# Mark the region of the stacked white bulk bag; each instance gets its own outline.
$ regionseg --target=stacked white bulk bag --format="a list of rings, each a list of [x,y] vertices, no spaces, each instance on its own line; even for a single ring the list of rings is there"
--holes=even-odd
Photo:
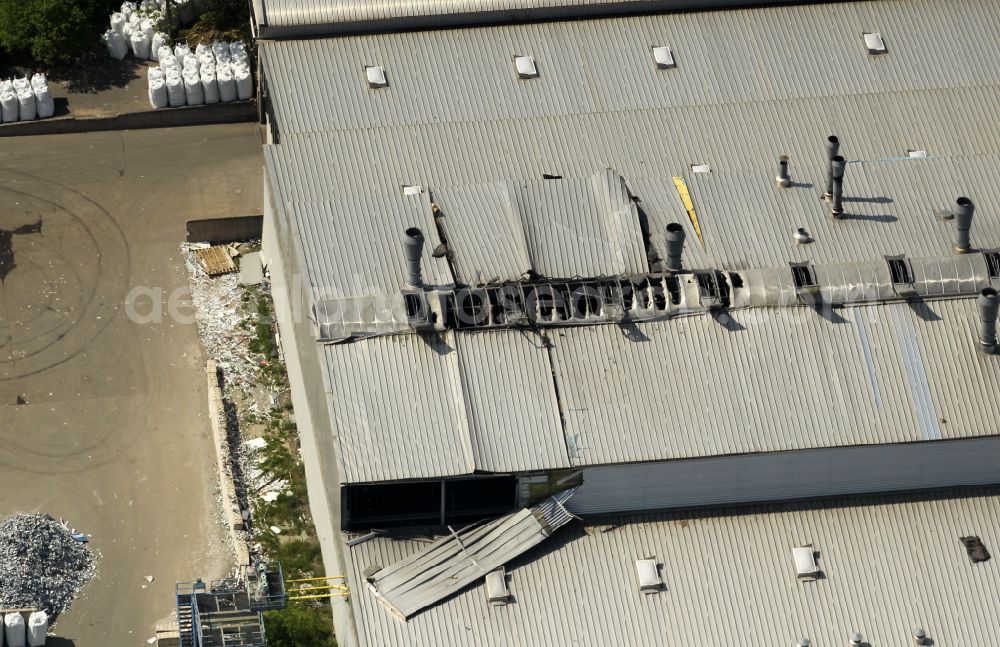
[[[8,647],[26,647],[26,635],[24,617],[19,613],[6,613],[3,619],[5,639]]]
[[[35,611],[30,614],[27,627],[27,637],[28,647],[44,647],[49,626],[49,619],[47,614],[43,611]]]
[[[174,55],[172,50],[169,45],[164,45],[159,47],[155,54],[154,60],[162,61],[166,58],[173,57]]]
[[[200,77],[202,82],[204,93],[204,100],[206,104],[210,104],[219,103],[220,99],[219,87],[216,78],[216,69],[214,64],[208,64],[202,63],[200,70]]]
[[[105,34],[103,38],[107,46],[109,54],[113,59],[122,60],[128,52],[129,47],[121,33],[115,30],[108,30]]]
[[[126,24],[127,20],[126,16],[119,12],[114,12],[111,14],[110,25],[111,29],[121,35],[125,24]]]
[[[195,54],[199,61],[203,65],[210,65],[215,66],[216,60],[211,48],[203,44],[198,44],[196,48]]]
[[[160,60],[160,52],[162,49],[166,49],[168,53],[172,53],[172,49],[169,46],[169,37],[165,34],[161,32],[155,32],[151,40],[151,60],[158,61]]]
[[[223,41],[216,41],[212,44],[211,49],[217,63],[223,63],[228,64],[231,60],[231,51],[228,43]]]
[[[199,71],[189,67],[183,71],[182,75],[186,96],[187,105],[200,105],[204,104],[205,100],[204,90]]]
[[[241,66],[233,68],[233,74],[235,81],[237,94],[237,98],[241,101],[248,100],[253,97],[253,83],[251,73],[249,67]]]
[[[171,69],[165,72],[165,77],[169,106],[174,108],[186,105],[186,95],[184,83],[182,76],[179,70],[175,69]]]
[[[185,43],[178,43],[174,48],[174,54],[180,63],[182,68],[186,67],[185,64],[188,57],[191,57],[191,52],[189,46]]]
[[[54,114],[54,100],[48,87],[46,77],[41,74],[35,74],[31,80],[31,86],[35,96],[35,101],[38,118],[51,118]]]
[[[158,68],[150,68],[148,75],[148,85],[149,97],[151,106],[155,109],[166,108],[169,104],[169,100],[163,71]]]
[[[20,121],[27,121],[36,119],[37,114],[35,93],[30,84],[26,87],[22,87],[17,90],[19,117]]]
[[[133,31],[130,39],[131,45],[131,49],[137,58],[145,59],[149,59],[150,55],[151,43],[150,39],[141,29]]]
[[[17,122],[19,118],[19,103],[16,91],[11,81],[2,81],[0,84],[0,117],[3,123]]]
[[[201,64],[197,57],[192,54],[184,57],[182,65],[182,71],[194,70],[196,72],[200,72]]]
[[[249,56],[245,46],[241,41],[236,41],[229,44],[231,56],[231,63],[235,66],[249,66]]]
[[[220,101],[226,103],[235,101],[237,97],[237,91],[235,81],[231,67],[227,64],[219,64],[216,68],[216,77],[218,85]]]

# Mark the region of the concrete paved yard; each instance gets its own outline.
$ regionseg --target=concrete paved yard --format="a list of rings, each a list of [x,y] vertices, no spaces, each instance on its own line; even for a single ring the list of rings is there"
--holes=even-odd
[[[194,325],[171,322],[139,324],[126,317],[125,296],[137,286],[146,286],[165,303],[174,289],[187,284],[178,251],[187,218],[259,213],[261,209],[261,141],[256,125],[234,125],[9,139],[0,140],[0,488],[0,516],[23,510],[67,518],[80,531],[93,534],[92,547],[100,553],[98,576],[57,624],[56,631],[78,647],[141,646],[153,633],[153,625],[172,611],[174,580],[219,577],[232,562],[216,515],[214,457],[207,418],[203,357]],[[143,296],[136,308],[148,314],[151,300]]]

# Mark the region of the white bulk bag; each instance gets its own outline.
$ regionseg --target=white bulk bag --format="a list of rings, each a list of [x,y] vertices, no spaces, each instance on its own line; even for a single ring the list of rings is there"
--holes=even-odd
[[[47,85],[47,80],[44,74],[40,73],[36,73],[32,75],[30,80],[30,84],[33,89],[36,89]]]
[[[231,60],[231,52],[228,43],[221,41],[215,41],[212,45],[212,51],[216,59],[217,63],[229,63]]]
[[[190,49],[186,43],[178,43],[174,48],[174,54],[180,63],[183,68],[188,57],[192,55]]]
[[[117,33],[121,34],[124,27],[127,21],[125,16],[119,12],[115,12],[111,14],[110,25],[111,29]]]
[[[25,647],[26,636],[24,619],[21,613],[7,613],[4,617],[5,636],[8,647]]]
[[[167,72],[165,77],[169,103],[170,107],[180,107],[186,105],[186,97],[183,79],[180,73],[174,69]]]
[[[15,77],[12,81],[12,83],[14,90],[19,92],[25,89],[31,89],[30,80],[26,77]]]
[[[201,80],[199,72],[192,69],[186,69],[182,75],[186,96],[187,105],[202,105],[205,101],[204,89]]]
[[[151,60],[158,61],[160,60],[160,50],[165,48],[169,54],[172,54],[172,50],[169,46],[169,39],[168,35],[161,32],[155,32],[151,40]]]
[[[237,92],[235,80],[230,66],[226,65],[219,65],[216,69],[216,76],[219,89],[219,93],[220,101],[224,103],[232,102],[237,99]]]
[[[121,33],[113,30],[108,30],[105,34],[103,39],[105,40],[109,54],[113,59],[122,60],[129,51],[129,47]]]
[[[202,65],[200,72],[200,77],[202,82],[204,93],[204,103],[209,104],[219,103],[220,99],[219,88],[216,78],[216,70],[214,66],[208,65]]]
[[[150,55],[151,42],[150,37],[145,34],[141,31],[134,31],[131,36],[131,41],[132,49],[136,57],[142,59],[149,59]]]
[[[19,107],[19,119],[23,121],[35,120],[37,115],[36,102],[34,91],[29,87],[18,90],[17,95]]]
[[[127,18],[135,13],[136,7],[136,2],[126,1],[121,5],[121,13]]]
[[[36,611],[31,613],[28,620],[27,634],[28,647],[44,647],[46,642],[46,637],[49,625],[49,619],[47,614],[43,611]]]
[[[151,53],[155,55],[154,60],[162,62],[166,58],[173,57],[173,50],[167,45],[162,45],[157,49],[153,51],[151,47]]]
[[[51,118],[54,114],[54,101],[48,86],[46,85],[39,87],[35,87],[34,90],[38,118]]]
[[[179,73],[181,72],[181,67],[174,55],[170,54],[163,57],[160,62],[160,66],[166,74],[171,71]]]
[[[148,36],[151,40],[156,31],[156,23],[153,19],[149,18],[145,18],[141,20],[140,27],[142,32]]]
[[[201,64],[197,57],[193,55],[189,55],[184,58],[182,66],[182,71],[192,70],[196,72],[200,72]]]
[[[19,102],[16,92],[11,85],[0,91],[0,118],[4,124],[18,121],[19,117]]]
[[[164,78],[153,78],[151,77],[148,82],[149,92],[149,98],[151,106],[155,109],[166,108],[169,104],[168,95]]]
[[[249,68],[243,67],[238,67],[234,69],[233,74],[235,80],[238,99],[242,101],[251,99],[253,95],[253,82]]]

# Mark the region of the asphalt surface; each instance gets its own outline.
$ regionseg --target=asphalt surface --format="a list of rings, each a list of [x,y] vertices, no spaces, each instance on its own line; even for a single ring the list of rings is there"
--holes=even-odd
[[[261,213],[261,139],[256,125],[235,125],[0,139],[0,493],[0,515],[38,511],[66,520],[79,531],[93,535],[91,546],[99,553],[98,574],[56,626],[55,632],[77,647],[146,645],[155,624],[173,610],[173,582],[222,576],[232,565],[217,511],[213,448],[206,410],[204,359],[194,325],[171,319],[168,299],[187,280],[178,251],[187,218]],[[141,293],[132,309],[148,321],[140,324],[129,318],[125,297],[138,287]],[[190,316],[181,292],[177,314]],[[155,321],[157,301],[164,307],[162,322]]]

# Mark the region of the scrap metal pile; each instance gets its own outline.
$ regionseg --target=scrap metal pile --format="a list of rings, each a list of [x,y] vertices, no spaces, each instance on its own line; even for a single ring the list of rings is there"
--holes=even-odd
[[[83,587],[95,574],[95,556],[85,543],[66,526],[46,515],[18,514],[0,523],[0,608],[39,608],[54,617],[66,610]]]

